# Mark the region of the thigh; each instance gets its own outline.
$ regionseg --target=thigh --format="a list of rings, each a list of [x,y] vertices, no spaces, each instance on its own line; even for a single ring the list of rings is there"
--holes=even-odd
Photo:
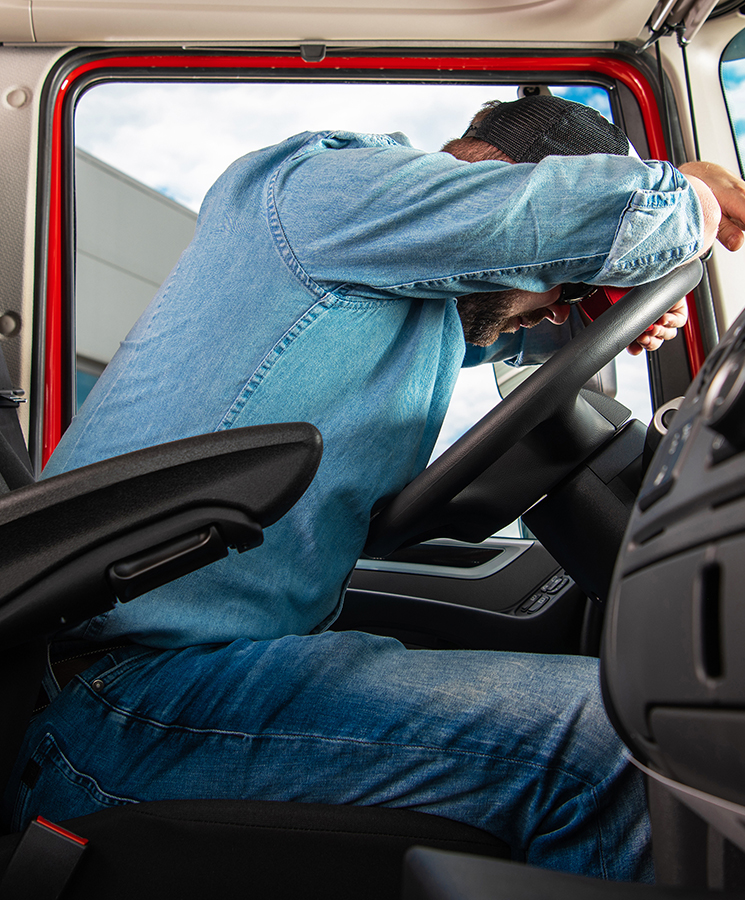
[[[180,651],[117,651],[73,682],[31,729],[27,748],[40,772],[32,789],[24,784],[15,817],[25,819],[38,812],[62,819],[82,813],[79,802],[102,804],[186,797],[229,797],[408,807],[438,814],[484,828],[537,859],[542,845],[573,844],[592,818],[593,854],[603,856],[603,834],[595,821],[632,780],[623,749],[604,716],[599,696],[596,662],[581,658],[466,651],[410,651],[394,640],[356,633],[329,634],[188,648]]]

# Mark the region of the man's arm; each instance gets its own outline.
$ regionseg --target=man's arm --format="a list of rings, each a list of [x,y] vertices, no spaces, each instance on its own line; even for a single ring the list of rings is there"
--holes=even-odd
[[[703,247],[699,257],[710,249],[716,238],[730,251],[738,251],[745,241],[745,182],[722,166],[708,162],[689,162],[679,167],[695,191],[701,204],[703,215]],[[665,340],[671,340],[686,323],[688,316],[686,300],[681,300],[628,348],[629,353],[636,356],[644,350],[657,350]]]
[[[286,163],[275,182],[271,202],[284,239],[304,272],[322,287],[360,298],[389,299],[400,297],[429,299],[513,288],[541,293],[568,280],[631,287],[669,271],[701,251],[701,205],[691,185],[672,165],[614,156],[548,157],[536,165],[511,165],[501,162],[463,163],[446,153],[426,154],[403,147],[354,147],[304,154]]]

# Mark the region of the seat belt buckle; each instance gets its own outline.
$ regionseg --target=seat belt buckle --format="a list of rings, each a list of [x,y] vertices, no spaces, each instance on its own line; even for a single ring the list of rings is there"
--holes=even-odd
[[[57,900],[68,883],[85,851],[88,840],[73,833],[39,816],[30,822],[14,852],[0,884],[0,897],[7,897],[16,900]]]

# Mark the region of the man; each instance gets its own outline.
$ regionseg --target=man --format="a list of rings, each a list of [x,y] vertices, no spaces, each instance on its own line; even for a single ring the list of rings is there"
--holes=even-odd
[[[628,286],[649,280],[703,252],[716,234],[720,205],[745,220],[743,185],[708,172],[720,202],[695,175],[688,181],[669,165],[628,158],[628,142],[613,127],[574,104],[546,99],[488,112],[484,128],[498,120],[499,138],[479,130],[445,153],[420,154],[401,136],[305,133],[236,161],[205,197],[194,240],[99,382],[47,468],[49,474],[176,437],[258,423],[308,419],[324,437],[324,457],[313,485],[255,552],[225,560],[59,636],[104,644],[93,665],[72,680],[31,725],[4,808],[16,828],[38,812],[60,820],[126,802],[182,797],[237,797],[406,807],[449,817],[492,831],[532,864],[620,879],[652,877],[643,786],[601,710],[595,663],[586,659],[500,653],[407,651],[394,640],[326,630],[337,615],[347,578],[364,542],[370,511],[379,498],[396,493],[427,464],[468,340],[478,341],[482,358],[537,359],[551,353],[570,314],[561,302],[561,285],[583,282]],[[529,106],[534,122],[529,145],[543,146],[540,164],[514,165],[488,158],[494,145],[528,127],[520,119]],[[654,348],[685,320],[682,308],[667,315],[640,343]],[[561,138],[581,124],[582,148]],[[551,154],[597,150],[610,155],[563,157]],[[549,318],[552,335],[525,327]],[[500,152],[518,160],[506,143]]]

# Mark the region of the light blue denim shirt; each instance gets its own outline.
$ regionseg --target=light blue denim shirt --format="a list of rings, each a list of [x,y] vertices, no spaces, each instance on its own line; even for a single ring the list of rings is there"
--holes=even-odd
[[[263,547],[225,560],[112,610],[76,631],[96,640],[126,634],[147,645],[172,647],[240,638],[264,639],[324,630],[337,614],[346,581],[364,543],[371,509],[379,498],[395,494],[427,465],[466,349],[455,305],[460,294],[514,287],[542,291],[568,280],[629,286],[655,278],[694,256],[701,249],[701,209],[689,182],[669,164],[611,156],[549,157],[537,165],[458,161],[448,154],[417,152],[402,135],[302,134],[239,159],[222,175],[204,199],[194,239],[101,378],[44,471],[48,475],[169,440],[232,427],[297,420],[314,422],[324,438],[324,456],[313,484],[292,511],[266,532]],[[467,365],[501,358],[520,363],[541,361],[565,337],[552,325],[507,336],[489,349],[470,348]]]

